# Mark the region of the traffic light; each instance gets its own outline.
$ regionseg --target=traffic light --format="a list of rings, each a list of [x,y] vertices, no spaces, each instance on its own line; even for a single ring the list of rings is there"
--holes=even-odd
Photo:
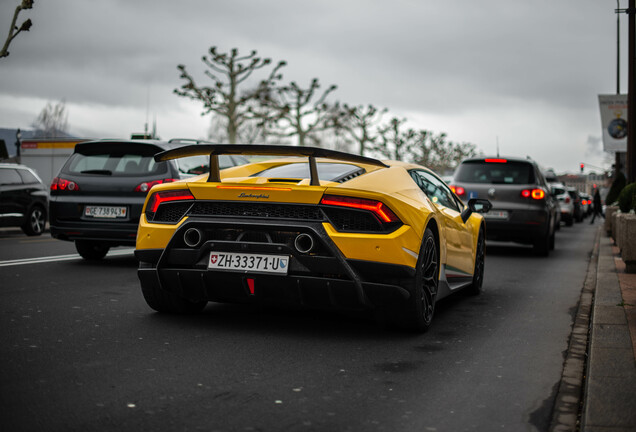
[[[584,163],[580,163],[580,172],[583,173],[584,171]]]

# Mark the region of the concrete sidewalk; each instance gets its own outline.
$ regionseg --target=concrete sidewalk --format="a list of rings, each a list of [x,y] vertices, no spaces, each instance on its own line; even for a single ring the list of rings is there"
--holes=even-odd
[[[600,226],[595,250],[598,254],[595,270],[591,264],[588,274],[595,271],[596,275],[591,316],[587,365],[584,383],[583,405],[580,420],[580,430],[586,432],[606,431],[621,432],[636,432],[636,274],[625,273],[625,265],[621,258],[617,247],[613,246],[613,241]]]

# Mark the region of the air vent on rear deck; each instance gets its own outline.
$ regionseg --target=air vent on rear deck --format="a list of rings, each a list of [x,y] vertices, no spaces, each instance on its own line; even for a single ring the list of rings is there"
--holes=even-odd
[[[359,176],[365,173],[366,171],[367,170],[360,168],[362,169],[356,170],[358,171],[351,172],[337,179],[332,180],[339,183],[343,183]]]

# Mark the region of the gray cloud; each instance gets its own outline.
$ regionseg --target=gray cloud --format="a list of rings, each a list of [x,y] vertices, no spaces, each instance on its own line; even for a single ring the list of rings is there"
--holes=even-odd
[[[306,83],[317,76],[324,86],[339,85],[332,98],[353,104],[374,104],[398,113],[417,112],[423,117],[440,119],[451,138],[485,144],[484,138],[510,134],[505,140],[524,147],[526,138],[512,136],[519,127],[506,129],[505,123],[521,124],[524,130],[533,130],[537,142],[546,142],[546,153],[557,143],[571,142],[565,152],[587,152],[585,137],[598,134],[596,94],[611,92],[615,89],[615,1],[581,0],[514,2],[503,0],[425,2],[414,0],[299,1],[295,0],[256,1],[240,0],[223,1],[185,0],[180,2],[151,0],[107,0],[96,2],[59,0],[36,2],[33,10],[22,13],[35,22],[30,32],[21,34],[12,43],[10,57],[0,60],[0,96],[44,100],[66,100],[68,104],[145,110],[149,94],[154,110],[170,111],[182,101],[171,92],[181,84],[175,67],[182,62],[203,81],[201,58],[213,44],[225,51],[235,47],[246,53],[253,49],[274,61],[286,60],[285,79]],[[538,123],[550,117],[572,123],[562,129],[576,130],[580,140],[554,136],[555,130]],[[0,35],[6,35],[9,18],[17,1],[0,0]],[[470,121],[490,113],[496,113],[507,122],[492,118],[487,124]],[[423,129],[441,130],[437,124],[422,124]],[[0,105],[0,113],[12,108]],[[101,130],[97,120],[91,129]],[[161,122],[167,128],[169,119]]]

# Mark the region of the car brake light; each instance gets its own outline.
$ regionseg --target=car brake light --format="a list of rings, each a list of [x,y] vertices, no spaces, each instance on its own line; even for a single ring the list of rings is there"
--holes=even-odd
[[[464,187],[451,185],[450,187],[453,193],[454,193],[458,196],[463,196],[465,193],[465,189],[463,188]]]
[[[583,204],[581,205],[587,205],[588,203],[588,201],[584,199],[581,203]]]
[[[52,181],[50,188],[51,191],[77,191],[80,189],[77,183],[59,177],[55,177]]]
[[[347,207],[357,209],[370,211],[376,215],[381,221],[386,223],[399,222],[400,220],[390,208],[383,203],[379,201],[368,199],[342,196],[328,195],[324,195],[320,203],[324,205]]]
[[[179,201],[194,200],[194,197],[189,190],[171,190],[167,191],[163,191],[157,192],[152,194],[149,199],[146,206],[146,210],[145,214],[150,222],[153,218],[159,206],[164,203],[168,202]]]
[[[137,192],[141,192],[145,193],[149,191],[154,185],[159,184],[173,182],[178,180],[176,179],[168,178],[166,179],[157,180],[146,182],[144,182],[135,187],[134,191]]]
[[[566,204],[569,204],[571,200],[572,199],[568,196],[566,196],[564,201],[565,201]]]
[[[225,189],[248,190],[256,190],[263,191],[261,190],[270,191],[290,191],[293,189],[289,188],[276,187],[264,186],[235,186],[217,185],[216,188],[219,189]]]
[[[531,198],[536,200],[543,199],[545,196],[545,191],[542,189],[534,189],[530,190],[526,189],[521,192],[521,196],[525,198]]]
[[[507,159],[493,158],[488,158],[484,160],[486,161],[484,162],[489,163],[507,163]]]

